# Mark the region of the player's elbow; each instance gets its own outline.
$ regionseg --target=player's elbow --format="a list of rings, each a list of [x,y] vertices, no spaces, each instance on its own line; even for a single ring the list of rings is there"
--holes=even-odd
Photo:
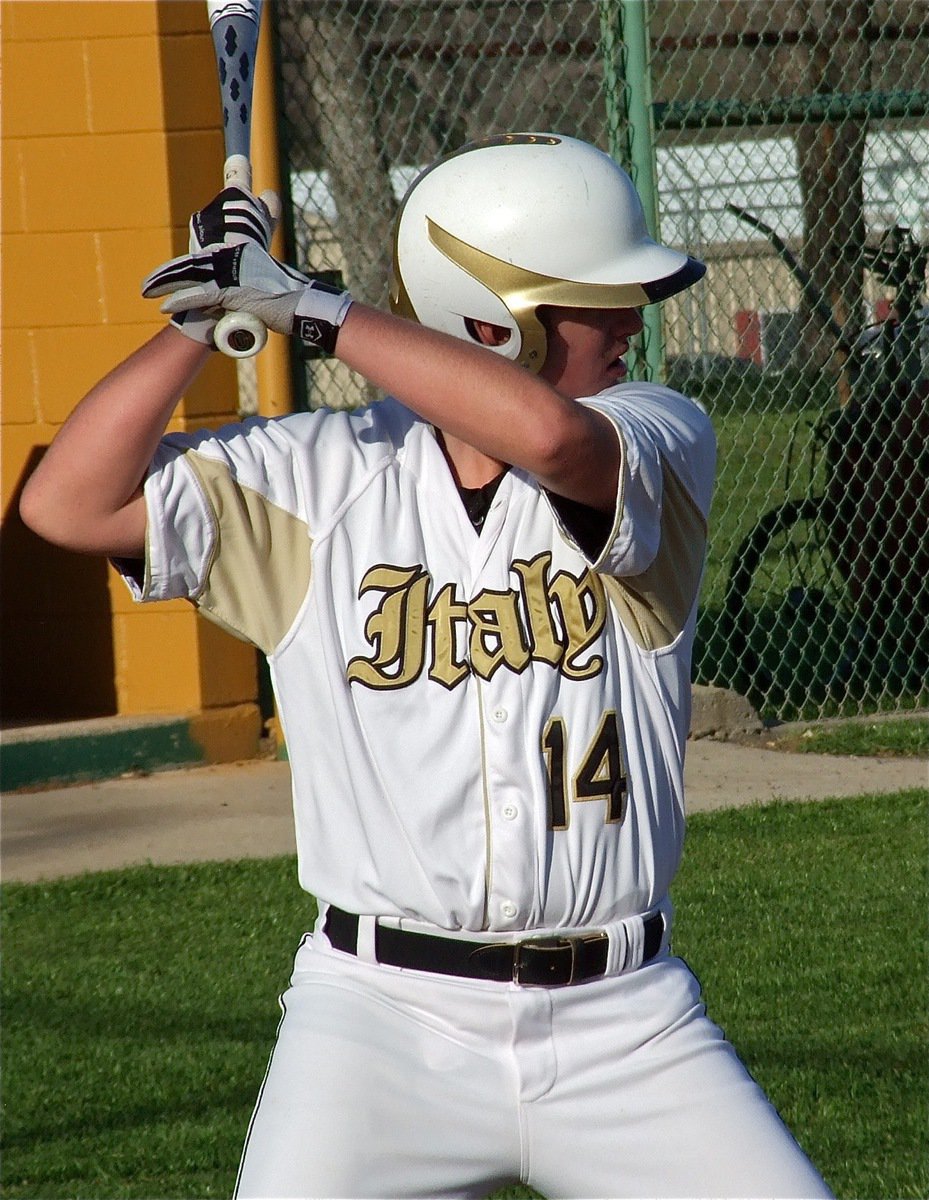
[[[579,406],[567,419],[555,421],[536,431],[532,447],[533,465],[530,469],[537,479],[552,490],[595,508],[609,511],[614,507],[619,465],[619,445],[610,425],[597,419],[599,414],[580,411]]]
[[[78,496],[63,496],[40,475],[31,477],[25,486],[19,502],[19,515],[25,526],[44,540],[58,547],[80,553],[107,555],[123,553],[125,538],[121,529],[117,528],[115,516],[90,511]],[[128,538],[128,544],[135,546],[138,538]]]
[[[541,433],[532,446],[533,474],[542,479],[557,479],[573,469],[578,459],[578,445],[570,439],[552,434]]]
[[[31,530],[47,540],[51,540],[46,536],[49,525],[50,510],[41,486],[34,475],[26,482],[20,497],[18,508],[20,517],[24,524]]]
[[[141,485],[124,500],[119,490],[108,493],[105,479],[98,475],[91,479],[61,468],[60,464],[43,459],[24,486],[19,502],[19,515],[25,526],[49,543],[73,552],[110,557],[144,557],[147,526],[147,514]]]
[[[546,478],[558,475],[571,468],[583,452],[590,437],[591,431],[587,424],[569,408],[559,412],[548,414],[545,420],[535,421],[527,432],[526,443],[526,457],[531,460],[533,473]]]
[[[26,484],[19,500],[19,515],[24,524],[33,532],[46,541],[65,548],[73,548],[75,532],[73,508],[55,500],[41,478],[33,475]]]

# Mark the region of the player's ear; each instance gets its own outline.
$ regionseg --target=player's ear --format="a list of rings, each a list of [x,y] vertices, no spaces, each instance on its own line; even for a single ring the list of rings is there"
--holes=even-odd
[[[474,319],[466,318],[465,323],[467,330],[474,340],[485,346],[498,346],[503,345],[510,340],[511,331],[505,327],[488,322]]]

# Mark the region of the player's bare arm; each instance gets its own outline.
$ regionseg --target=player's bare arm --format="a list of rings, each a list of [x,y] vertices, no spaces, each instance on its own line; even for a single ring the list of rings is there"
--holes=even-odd
[[[518,467],[533,475],[544,487],[569,498],[609,512],[615,505],[620,446],[610,423],[597,411],[580,404],[540,376],[488,352],[483,346],[467,343],[366,306],[353,304],[338,335],[336,356],[444,432],[447,452],[464,486],[481,486],[505,464]],[[468,455],[467,446],[476,449],[486,462]]]
[[[68,418],[24,490],[19,510],[25,523],[49,541],[75,551],[121,557],[140,557],[145,553],[146,515],[141,488],[145,474],[173,411],[209,357],[217,316],[194,308],[174,317],[171,324],[93,387]],[[207,206],[192,215],[189,228],[190,252],[201,252],[208,246],[252,243],[264,249],[269,246],[280,211],[279,200],[269,191],[258,197],[239,187],[227,187]]]
[[[206,361],[208,349],[168,326],[92,388],[63,425],[23,492],[20,509],[24,523],[47,540],[77,552],[132,557],[144,554],[146,515],[140,485],[175,407]]]

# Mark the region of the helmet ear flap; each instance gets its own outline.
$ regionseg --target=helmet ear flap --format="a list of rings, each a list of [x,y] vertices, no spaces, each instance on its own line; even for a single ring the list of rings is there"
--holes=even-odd
[[[538,314],[539,306],[534,305],[518,316],[521,343],[516,361],[534,373],[538,373],[544,365],[548,351],[548,331]]]
[[[516,327],[505,326],[476,318],[464,318],[464,324],[469,336],[475,343],[513,360],[535,373],[542,369],[547,355],[548,329],[531,307],[523,313],[518,314]]]

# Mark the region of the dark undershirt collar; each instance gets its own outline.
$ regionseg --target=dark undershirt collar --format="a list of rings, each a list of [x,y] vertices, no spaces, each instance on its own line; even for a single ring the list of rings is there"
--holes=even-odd
[[[613,523],[613,516],[548,492],[551,501],[565,525],[584,553],[592,562],[597,560],[606,546]],[[468,488],[455,484],[467,514],[476,532],[480,534],[494,498],[505,475],[506,470],[488,483],[479,488]]]
[[[475,488],[468,488],[458,484],[456,485],[467,514],[476,531],[480,533],[487,514],[498,489],[506,473],[505,470],[495,478],[483,486]]]

